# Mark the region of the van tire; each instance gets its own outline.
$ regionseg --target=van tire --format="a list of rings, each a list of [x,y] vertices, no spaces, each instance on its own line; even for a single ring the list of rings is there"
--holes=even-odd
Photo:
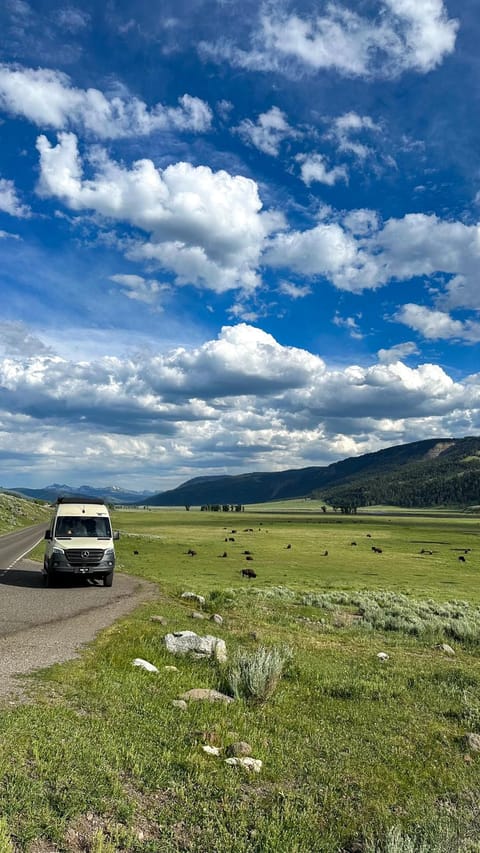
[[[56,579],[56,573],[48,568],[48,564],[45,564],[45,568],[43,574],[44,586],[48,588],[53,587]]]
[[[113,576],[114,574],[113,569],[112,571],[103,576],[103,585],[106,587],[112,587],[113,583]]]

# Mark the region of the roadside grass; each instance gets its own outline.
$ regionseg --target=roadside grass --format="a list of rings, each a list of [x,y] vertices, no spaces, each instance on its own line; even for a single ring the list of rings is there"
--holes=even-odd
[[[7,533],[16,528],[29,526],[44,521],[48,524],[51,511],[49,507],[43,503],[38,503],[20,498],[9,494],[0,494],[0,534]]]
[[[479,757],[467,746],[466,733],[480,730],[480,646],[475,632],[480,601],[478,525],[471,519],[378,518],[358,519],[188,512],[114,512],[114,525],[122,531],[116,550],[120,569],[158,582],[158,598],[103,632],[79,659],[38,673],[31,680],[31,701],[0,712],[0,851],[33,851],[40,838],[65,851],[198,851],[280,853],[363,851],[367,853],[450,853],[480,850]],[[164,633],[187,629],[224,638],[231,662],[264,649],[292,649],[275,689],[263,703],[237,699],[231,705],[190,703],[184,712],[171,703],[190,687],[222,688],[226,672],[213,662],[171,657],[164,648]],[[224,764],[226,746],[237,740],[247,741],[264,766],[258,775]],[[192,605],[179,597],[186,589],[206,596],[205,617],[216,611],[224,617],[223,625],[191,619]],[[473,636],[452,638],[437,620],[471,620]],[[159,674],[147,673],[131,665],[138,656],[157,665]],[[446,638],[457,654],[449,658],[436,646]],[[204,754],[201,745],[216,745],[222,750],[220,758]],[[240,575],[242,567],[254,567],[257,577],[249,580]],[[422,616],[424,630],[412,631],[410,620]],[[168,625],[151,621],[151,615],[163,615]],[[384,623],[397,610],[397,623]],[[164,669],[174,663],[179,672]]]

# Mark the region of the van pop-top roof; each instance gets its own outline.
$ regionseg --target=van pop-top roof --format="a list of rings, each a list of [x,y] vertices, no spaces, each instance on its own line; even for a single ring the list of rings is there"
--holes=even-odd
[[[78,496],[58,497],[56,503],[59,504],[88,504],[105,505],[105,501],[100,498],[93,498],[82,496]]]

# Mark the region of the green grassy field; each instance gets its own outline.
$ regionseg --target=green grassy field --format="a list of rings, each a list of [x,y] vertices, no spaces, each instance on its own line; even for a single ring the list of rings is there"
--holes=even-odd
[[[78,661],[56,666],[32,679],[32,701],[0,713],[0,851],[176,851],[236,851],[407,853],[479,851],[480,821],[479,807],[480,757],[466,742],[467,732],[480,732],[480,526],[473,518],[339,517],[332,514],[214,513],[154,510],[114,512],[114,526],[122,531],[117,548],[118,568],[158,583],[158,599],[105,631]],[[273,695],[263,704],[236,699],[231,705],[192,703],[183,712],[171,704],[181,693],[194,687],[222,688],[225,673],[213,662],[171,657],[164,648],[164,633],[187,629],[224,638],[229,652],[288,645],[293,654]],[[259,775],[224,764],[224,749],[235,740],[246,740],[264,764]],[[191,619],[192,606],[179,597],[186,590],[206,596],[205,615],[221,613],[224,625]],[[131,667],[134,657],[143,657],[160,668],[156,675]],[[202,744],[219,746],[220,757],[204,754]],[[455,656],[446,655],[437,645],[446,642],[454,648]],[[253,567],[258,577],[243,579],[240,570]],[[151,620],[152,614],[165,616],[167,627]],[[390,656],[384,663],[376,656],[381,651]],[[164,669],[175,663],[178,673]]]

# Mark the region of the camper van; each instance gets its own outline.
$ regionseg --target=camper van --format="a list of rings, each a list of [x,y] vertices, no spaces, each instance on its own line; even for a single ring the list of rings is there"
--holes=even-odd
[[[56,504],[50,527],[45,534],[46,543],[43,570],[44,580],[47,586],[59,576],[70,575],[80,575],[95,579],[103,579],[103,586],[112,587],[115,564],[114,540],[119,538],[119,531],[112,531],[108,509],[103,500],[83,497],[59,497]]]

